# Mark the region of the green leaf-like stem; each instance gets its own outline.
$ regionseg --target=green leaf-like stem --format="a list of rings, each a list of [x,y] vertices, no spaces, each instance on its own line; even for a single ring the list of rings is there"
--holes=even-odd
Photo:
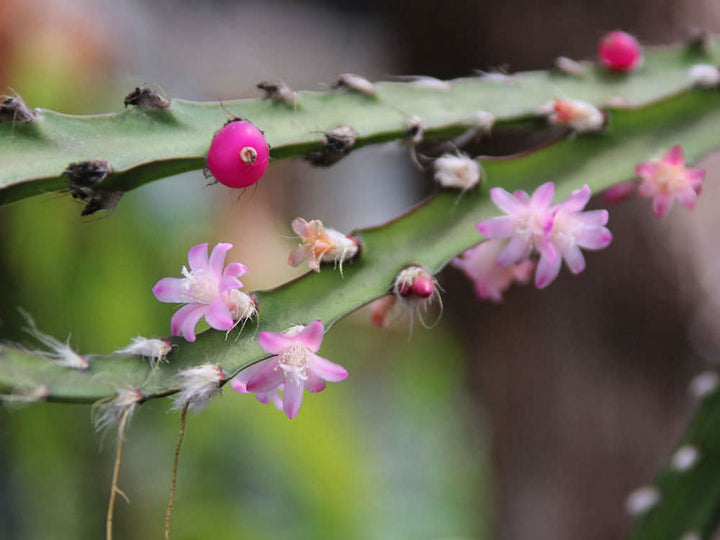
[[[213,135],[228,119],[228,113],[250,120],[263,130],[272,148],[271,157],[276,160],[302,156],[322,148],[323,133],[344,124],[352,127],[359,134],[355,147],[403,139],[409,117],[417,117],[425,124],[425,138],[441,137],[463,132],[474,123],[477,111],[491,112],[500,126],[532,118],[540,106],[555,98],[581,99],[600,106],[611,102],[639,106],[671,96],[692,86],[687,72],[691,65],[699,63],[720,64],[720,46],[702,54],[687,47],[647,50],[643,67],[634,74],[615,74],[587,63],[585,77],[542,71],[518,73],[508,78],[478,77],[453,80],[447,90],[419,87],[406,83],[377,83],[377,98],[345,91],[327,93],[299,92],[296,108],[265,99],[250,99],[218,103],[201,103],[174,99],[169,109],[154,111],[132,108],[117,113],[87,116],[75,116],[39,109],[35,120],[26,124],[0,123],[0,205],[38,194],[67,188],[67,180],[61,177],[69,163],[99,158],[109,161],[113,172],[102,184],[103,189],[127,191],[154,180],[203,167],[206,153]]]
[[[167,362],[154,370],[141,358],[112,358],[88,355],[93,364],[87,372],[75,371],[53,365],[45,358],[7,347],[0,358],[0,387],[8,391],[43,385],[47,387],[50,400],[85,402],[111,396],[121,388],[131,386],[140,389],[146,398],[168,395],[178,389],[177,371],[185,367],[207,362],[218,364],[230,377],[246,366],[267,356],[256,343],[259,330],[282,331],[291,326],[321,319],[328,327],[343,316],[387,292],[399,270],[409,264],[421,264],[433,273],[440,271],[453,256],[482,240],[474,225],[482,219],[499,214],[487,196],[489,186],[501,186],[507,189],[531,189],[545,181],[555,181],[559,198],[587,183],[595,192],[616,183],[634,177],[634,165],[681,143],[689,160],[695,160],[720,145],[720,94],[714,91],[692,90],[641,108],[609,111],[608,128],[602,133],[571,136],[547,147],[525,154],[507,158],[482,160],[484,178],[482,188],[460,195],[456,192],[439,192],[407,214],[387,224],[352,233],[362,244],[362,253],[358,260],[344,265],[344,277],[330,266],[272,290],[254,292],[258,302],[259,318],[228,334],[212,330],[204,332],[193,345],[175,338],[176,348]],[[648,220],[652,216],[648,203]]]

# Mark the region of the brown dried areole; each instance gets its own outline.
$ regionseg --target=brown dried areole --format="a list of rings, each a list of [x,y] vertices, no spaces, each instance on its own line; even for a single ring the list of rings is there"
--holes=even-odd
[[[170,107],[170,100],[155,89],[150,87],[137,87],[123,99],[125,107],[131,105],[142,109],[151,110],[163,110]]]

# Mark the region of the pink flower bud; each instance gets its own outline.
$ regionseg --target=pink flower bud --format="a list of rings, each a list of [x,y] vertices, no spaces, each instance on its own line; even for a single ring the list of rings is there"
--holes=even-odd
[[[243,188],[254,184],[262,177],[267,168],[269,161],[269,147],[262,132],[250,122],[242,120],[236,120],[230,122],[217,132],[212,141],[207,156],[207,166],[214,178],[222,184],[232,188]]]
[[[432,296],[435,289],[434,282],[433,278],[426,276],[419,276],[414,279],[412,286],[412,293],[420,298],[428,298]]]
[[[605,35],[599,44],[598,53],[601,63],[610,70],[621,72],[630,72],[636,70],[642,63],[642,53],[640,45],[636,39],[631,35],[621,31],[614,31]]]

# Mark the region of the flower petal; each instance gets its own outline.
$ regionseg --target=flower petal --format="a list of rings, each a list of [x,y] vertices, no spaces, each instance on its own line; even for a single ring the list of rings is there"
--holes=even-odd
[[[263,365],[264,361],[261,361],[250,366],[240,371],[231,381],[231,385],[233,389],[241,393],[250,393],[247,389],[247,382],[259,372],[263,369]]]
[[[183,291],[182,287],[185,280],[181,278],[171,278],[167,277],[158,281],[152,290],[154,295],[160,302],[179,303],[187,301],[183,299]]]
[[[189,249],[188,256],[188,260],[191,271],[195,272],[196,271],[206,269],[208,262],[207,252],[209,245],[208,243],[203,243],[194,246]]]
[[[278,358],[274,356],[259,363],[257,369],[247,381],[246,386],[247,392],[260,393],[268,392],[277,387],[285,382],[285,375],[283,370],[278,367]]]
[[[316,320],[309,324],[300,332],[295,337],[296,342],[306,346],[314,353],[318,351],[322,343],[324,335],[324,326],[321,320]]]
[[[348,373],[346,369],[338,364],[332,362],[315,354],[312,353],[309,367],[311,372],[315,375],[320,377],[326,381],[331,382],[338,382],[344,380],[348,377]]]
[[[591,191],[588,185],[586,185],[581,188],[573,191],[563,202],[558,205],[564,211],[570,213],[581,211],[587,204],[591,196]]]
[[[514,236],[495,260],[495,264],[503,268],[507,268],[519,262],[526,257],[531,246],[529,239],[522,236]]]
[[[535,284],[538,289],[541,289],[546,287],[555,280],[559,273],[561,265],[562,258],[557,256],[553,259],[546,257],[541,257],[538,263],[535,278]]]
[[[205,313],[205,320],[211,327],[217,330],[229,330],[233,328],[234,322],[231,314],[223,299],[219,299],[210,304]]]
[[[196,325],[203,316],[207,308],[207,305],[194,303],[182,307],[174,314],[171,320],[171,332],[173,336],[177,336],[182,333],[186,340],[190,342],[194,342],[196,338],[194,330]]]
[[[609,211],[602,209],[600,210],[594,210],[580,213],[575,217],[579,223],[586,227],[597,227],[606,225],[609,218]]]
[[[611,242],[613,238],[612,234],[606,227],[598,227],[585,229],[578,233],[575,238],[577,245],[585,249],[596,250],[602,249],[608,246]]]
[[[220,292],[236,289],[239,289],[243,287],[243,283],[236,278],[231,276],[223,276],[220,281],[218,287]]]
[[[291,224],[292,230],[302,238],[308,236],[307,231],[308,227],[308,223],[305,219],[297,217],[293,220]]]
[[[547,208],[552,204],[555,192],[555,187],[553,182],[546,182],[536,189],[530,199],[530,205],[534,207]]]
[[[288,265],[295,267],[302,263],[307,257],[307,251],[302,245],[292,251],[288,259]]]
[[[512,216],[500,216],[487,219],[478,223],[476,226],[477,230],[487,238],[508,238],[514,234],[517,223],[517,219]]]
[[[227,252],[234,246],[230,243],[218,243],[213,249],[210,255],[209,262],[209,269],[212,274],[219,279],[223,273],[223,269]]]
[[[664,155],[663,160],[666,163],[672,166],[681,166],[685,164],[685,157],[682,149],[680,145],[675,145]]]
[[[525,204],[524,204],[511,194],[502,188],[497,187],[491,189],[490,192],[491,199],[498,208],[507,214],[516,214],[520,212],[525,208]]]
[[[697,189],[702,183],[706,175],[706,171],[704,169],[696,168],[686,168],[685,175],[687,180],[693,188]]]
[[[697,200],[697,194],[695,190],[688,184],[684,189],[680,189],[676,194],[678,201],[686,207],[691,209],[695,207]]]
[[[584,270],[586,265],[584,257],[579,247],[575,244],[571,244],[562,251],[563,258],[564,258],[569,270],[574,274],[579,274]]]
[[[652,177],[656,175],[659,171],[660,164],[655,161],[649,161],[638,164],[636,167],[635,170],[636,175],[643,179]]]
[[[621,182],[605,190],[603,194],[603,200],[608,203],[618,203],[626,200],[633,196],[637,191],[638,186],[636,180],[629,180],[631,181]]]
[[[262,349],[267,352],[273,354],[280,354],[286,349],[294,345],[295,343],[295,337],[273,332],[263,331],[258,336],[258,341]]]
[[[657,217],[661,217],[665,216],[671,208],[673,203],[673,198],[663,193],[659,193],[654,196],[653,202],[653,211]]]
[[[233,262],[227,265],[223,271],[222,275],[223,277],[228,276],[236,277],[236,278],[248,273],[249,269],[244,264]]]
[[[288,418],[291,419],[295,417],[299,411],[302,403],[304,387],[303,382],[296,377],[288,377],[283,394],[283,409]]]
[[[324,390],[326,386],[325,381],[317,375],[311,373],[309,377],[305,380],[304,385],[307,390],[312,393],[320,392]]]

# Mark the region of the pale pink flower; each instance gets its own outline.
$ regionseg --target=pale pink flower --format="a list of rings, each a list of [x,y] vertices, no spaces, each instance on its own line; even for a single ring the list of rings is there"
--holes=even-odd
[[[358,244],[355,239],[331,228],[325,228],[320,220],[307,221],[302,218],[296,218],[292,223],[292,228],[299,236],[302,242],[296,249],[292,251],[288,259],[288,264],[294,267],[307,260],[310,268],[319,273],[321,262],[333,262],[339,265],[341,273],[343,262],[353,258],[358,252]]]
[[[506,246],[509,240],[487,240],[466,251],[451,262],[452,266],[461,270],[474,282],[476,295],[482,299],[488,299],[495,302],[501,302],[503,293],[515,282],[525,283],[529,281],[535,268],[535,263],[529,260],[525,260],[506,268],[502,268],[495,263],[495,259]]]
[[[638,194],[642,197],[653,198],[653,212],[660,217],[666,215],[672,207],[675,198],[688,208],[694,208],[706,173],[703,169],[686,167],[686,162],[681,146],[675,145],[660,159],[651,159],[636,166],[636,174],[641,178],[641,183],[638,189]]]
[[[204,243],[191,247],[188,254],[190,270],[182,268],[183,278],[162,278],[153,288],[153,293],[160,302],[185,303],[171,318],[171,331],[173,336],[183,335],[187,341],[195,342],[195,328],[200,319],[204,317],[207,323],[214,329],[227,331],[232,329],[237,322],[252,317],[256,311],[255,304],[250,296],[239,290],[243,285],[237,278],[247,273],[248,269],[245,265],[234,262],[224,267],[225,258],[232,245],[228,243],[220,243],[215,246],[208,259],[208,244]]]
[[[247,389],[247,382],[258,373],[258,371],[263,369],[263,362],[259,362],[242,370],[238,375],[231,380],[230,384],[233,389],[240,393],[251,393]],[[255,396],[258,401],[265,404],[272,402],[275,407],[279,410],[283,410],[283,402],[279,391],[283,390],[283,384],[267,392],[256,392]]]
[[[319,392],[325,389],[325,382],[338,382],[347,378],[348,374],[343,367],[317,355],[324,336],[324,325],[319,319],[304,327],[292,327],[284,333],[261,332],[258,337],[259,345],[273,356],[247,369],[250,373],[239,378],[238,382],[232,385],[234,389],[242,393],[252,392],[258,394],[258,399],[262,401],[274,400],[275,391],[282,389],[282,397],[283,409],[288,418],[294,418],[299,411],[305,388],[310,392]]]
[[[612,235],[606,227],[609,215],[607,210],[582,211],[591,197],[591,190],[586,184],[584,187],[574,191],[562,202],[553,207],[553,222],[548,238],[554,247],[559,256],[552,260],[541,256],[536,273],[535,280],[536,288],[544,288],[556,279],[560,269],[561,262],[564,258],[567,267],[575,275],[585,270],[585,261],[581,249],[599,250],[608,246],[612,240]]]
[[[486,237],[492,239],[510,239],[507,244],[494,261],[502,268],[508,268],[528,258],[535,248],[540,254],[543,261],[554,262],[557,257],[554,245],[549,242],[548,235],[553,226],[553,212],[551,207],[554,196],[554,183],[548,182],[538,187],[530,198],[525,191],[517,191],[513,195],[498,187],[490,190],[491,198],[498,208],[508,215],[490,218],[477,224],[478,231]]]

